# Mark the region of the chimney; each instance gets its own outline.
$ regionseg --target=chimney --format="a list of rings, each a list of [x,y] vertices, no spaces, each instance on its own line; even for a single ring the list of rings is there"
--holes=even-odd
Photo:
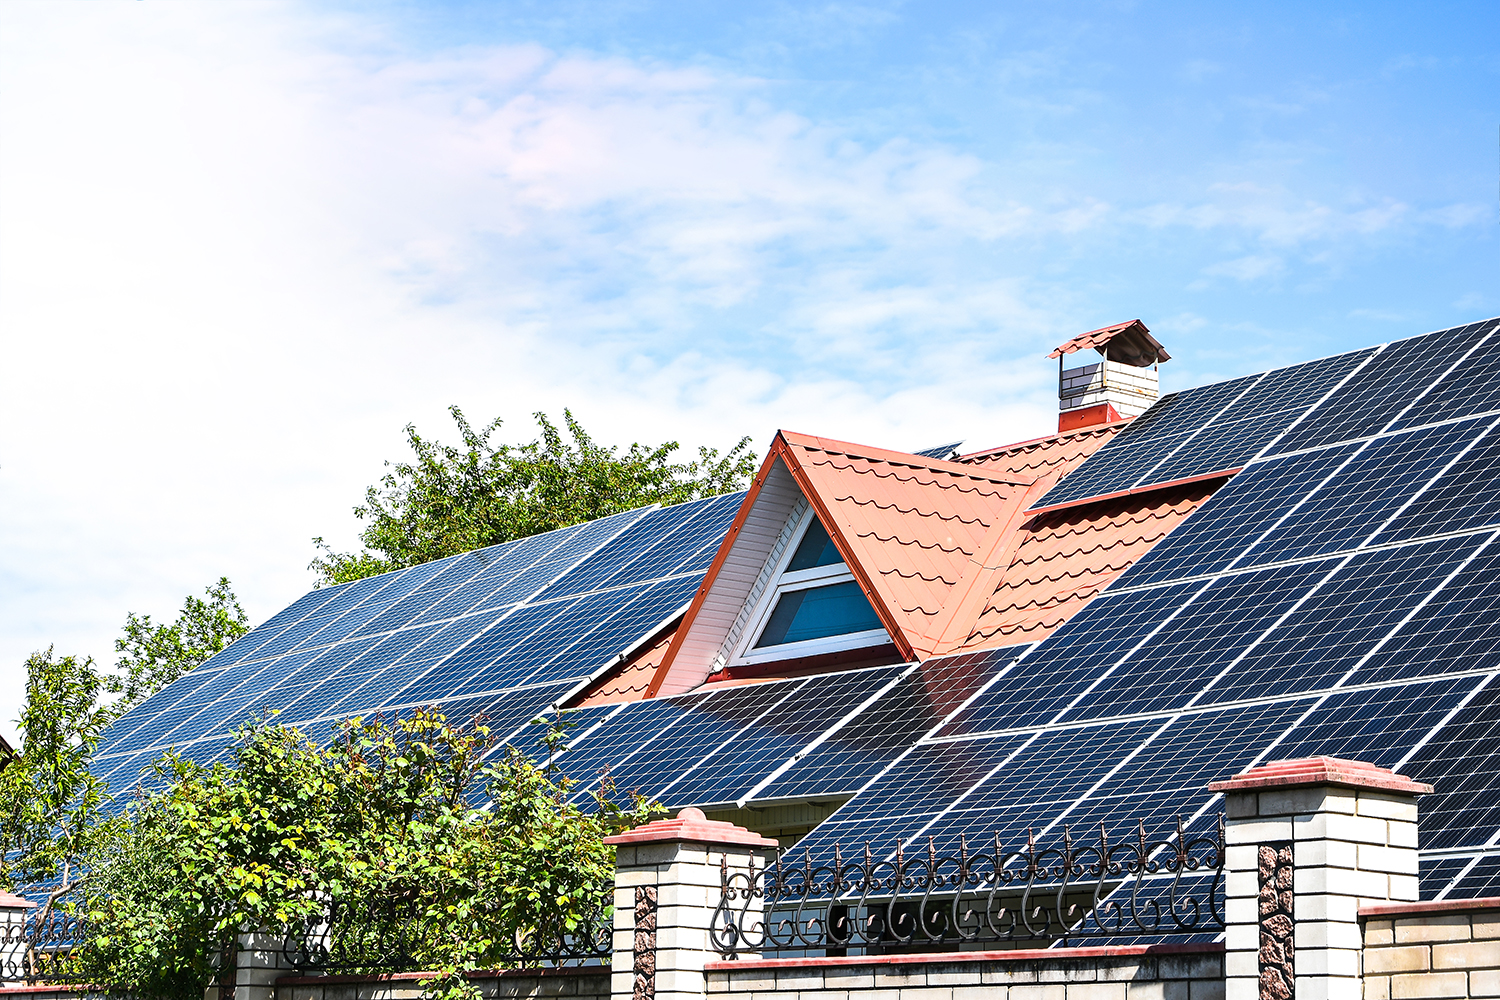
[[[1059,360],[1060,433],[1136,416],[1150,407],[1159,397],[1158,365],[1170,359],[1170,354],[1150,335],[1147,326],[1138,319],[1082,334],[1061,345],[1047,356]],[[1102,357],[1096,362],[1064,370],[1065,356],[1085,348],[1092,348]]]

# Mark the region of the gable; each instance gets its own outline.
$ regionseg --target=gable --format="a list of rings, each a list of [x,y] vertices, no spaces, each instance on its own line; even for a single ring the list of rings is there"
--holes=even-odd
[[[1031,483],[972,466],[782,431],[773,446],[648,692],[648,696],[691,690],[725,667],[763,619],[766,602],[810,516],[823,525],[902,660],[930,655],[951,617],[943,612],[972,590],[996,541],[1035,497]]]

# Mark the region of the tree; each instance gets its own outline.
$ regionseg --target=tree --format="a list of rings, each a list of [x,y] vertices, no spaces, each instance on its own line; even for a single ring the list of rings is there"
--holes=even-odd
[[[650,818],[653,810],[637,797],[622,808],[601,791],[587,812],[565,801],[573,784],[552,766],[540,766],[509,748],[496,763],[485,763],[497,742],[481,719],[455,726],[434,710],[393,722],[353,720],[327,748],[318,748],[295,729],[262,722],[240,731],[233,764],[205,768],[171,755],[156,768],[163,789],[142,795],[110,828],[92,856],[87,890],[91,937],[78,972],[126,993],[172,997],[201,996],[222,956],[230,955],[239,932],[254,927],[277,937],[329,921],[347,959],[372,966],[390,958],[390,926],[400,928],[400,944],[418,967],[448,971],[438,987],[466,994],[460,970],[516,963],[516,940],[574,931],[601,905],[613,880],[612,857],[602,837]],[[362,955],[366,940],[382,946]]]
[[[56,657],[52,648],[32,655],[26,662],[27,677],[26,700],[19,720],[21,747],[0,773],[0,885],[44,887],[45,896],[36,918],[44,920],[58,899],[74,889],[84,869],[79,864],[96,842],[106,787],[89,770],[94,748],[112,713],[99,704],[105,681],[90,658]]]
[[[503,422],[498,418],[476,431],[456,405],[449,408],[463,441],[458,447],[423,438],[412,424],[404,428],[415,460],[386,465],[392,470],[366,492],[365,503],[353,511],[366,525],[360,534],[363,552],[335,553],[320,536],[313,541],[324,553],[308,565],[318,574],[320,586],[340,583],[559,528],[654,503],[669,505],[741,489],[755,466],[748,435],[721,457],[718,450],[701,446],[696,461],[672,462],[680,444],[674,440],[655,447],[634,443],[625,450],[596,443],[567,409],[563,416],[568,438],[541,411],[534,414],[542,436],[524,445],[492,444],[491,439]]]
[[[128,612],[123,635],[115,641],[115,651],[121,655],[116,664],[116,673],[107,679],[107,691],[120,697],[111,708],[119,715],[202,663],[248,631],[248,618],[233,592],[228,577],[222,577],[204,590],[207,601],[189,594],[176,621],[169,625],[154,625],[150,616]]]
[[[108,788],[90,772],[93,754],[104,729],[128,709],[208,658],[247,631],[247,618],[224,577],[205,590],[207,601],[189,595],[177,620],[170,625],[154,625],[149,615],[127,614],[123,636],[114,643],[121,656],[112,675],[101,672],[91,657],[57,656],[53,646],[28,658],[26,697],[19,720],[21,747],[0,771],[0,885],[46,894],[38,918],[45,918],[53,904],[75,888],[82,872],[82,858],[95,846]]]

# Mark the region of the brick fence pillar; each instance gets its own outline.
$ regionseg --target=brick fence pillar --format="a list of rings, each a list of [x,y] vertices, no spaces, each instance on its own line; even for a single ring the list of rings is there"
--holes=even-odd
[[[734,872],[748,868],[759,854],[777,848],[777,842],[730,823],[707,820],[699,809],[684,808],[675,819],[657,821],[605,839],[617,850],[612,981],[613,1000],[701,1000],[705,995],[705,963],[717,957],[709,938],[710,920],[719,901],[722,861]]]
[[[1226,1000],[1362,1000],[1360,906],[1376,903],[1418,899],[1417,797],[1433,788],[1369,763],[1327,757],[1274,761],[1208,787],[1225,795],[1226,837]]]

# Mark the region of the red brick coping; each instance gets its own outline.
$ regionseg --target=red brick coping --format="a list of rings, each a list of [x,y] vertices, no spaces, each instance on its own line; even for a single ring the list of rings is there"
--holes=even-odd
[[[697,843],[746,845],[758,847],[777,847],[779,842],[728,822],[708,820],[702,811],[692,806],[681,810],[675,819],[658,820],[604,839],[604,843],[610,845],[624,845],[678,841],[685,841]]]
[[[278,977],[274,982],[278,985],[331,985],[431,979],[441,974],[437,971],[415,971],[409,972],[358,974],[308,975],[290,974]],[[611,970],[609,965],[553,967],[533,969],[509,969],[471,970],[465,973],[468,979],[549,978],[588,975],[609,975]]]
[[[1325,756],[1274,761],[1239,774],[1228,780],[1210,783],[1209,791],[1229,793],[1272,788],[1280,789],[1327,785],[1352,788],[1404,792],[1410,794],[1427,794],[1435,791],[1432,785],[1416,781],[1387,769],[1365,762]]]
[[[0,908],[18,908],[22,909],[36,907],[35,903],[17,895],[4,891],[0,891]]]
[[[1446,914],[1458,912],[1480,912],[1500,910],[1500,897],[1485,897],[1483,898],[1421,901],[1374,904],[1360,908],[1358,912],[1360,917],[1394,917],[1429,914]]]
[[[1216,954],[1225,951],[1223,942],[1083,947],[1055,949],[1025,949],[979,952],[922,953],[875,956],[730,960],[716,960],[705,963],[705,971],[737,971],[784,968],[835,967],[868,965],[952,964],[1002,961],[1009,962],[1187,954]]]

